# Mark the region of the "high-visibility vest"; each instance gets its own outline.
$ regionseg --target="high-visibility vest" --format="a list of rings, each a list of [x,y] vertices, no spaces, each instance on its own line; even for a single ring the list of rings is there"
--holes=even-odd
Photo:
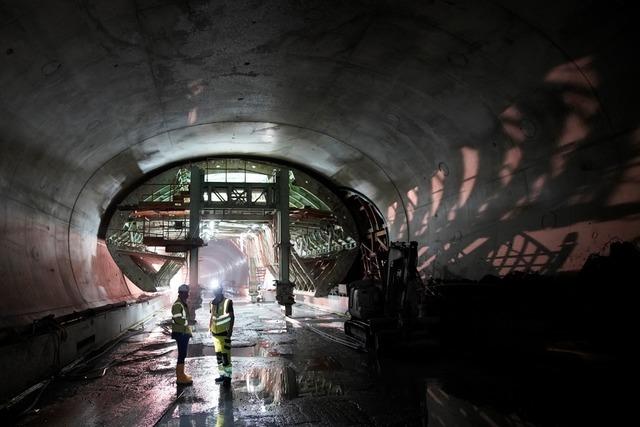
[[[215,305],[213,301],[210,304],[211,319],[210,322],[210,329],[211,333],[216,334],[220,334],[226,332],[230,329],[231,323],[231,316],[228,311],[230,300],[224,297],[223,300]]]
[[[185,333],[191,335],[192,333],[191,329],[188,323],[187,309],[184,303],[178,299],[174,303],[172,307],[172,332]]]

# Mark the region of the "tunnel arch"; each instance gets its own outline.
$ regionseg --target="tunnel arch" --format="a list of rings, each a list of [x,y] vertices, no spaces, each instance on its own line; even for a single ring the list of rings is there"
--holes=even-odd
[[[238,247],[247,246],[261,254],[252,255],[258,267],[267,269],[272,277],[278,277],[278,265],[272,246],[276,239],[274,210],[270,185],[274,185],[276,171],[284,167],[288,168],[291,252],[293,258],[290,273],[297,290],[324,294],[344,280],[359,251],[360,230],[354,221],[354,211],[344,202],[345,187],[337,187],[327,178],[310,171],[308,166],[274,160],[270,157],[242,156],[218,156],[184,160],[150,172],[134,185],[123,190],[111,201],[102,218],[98,238],[106,241],[110,254],[129,280],[145,291],[152,291],[167,286],[166,273],[173,275],[188,268],[183,253],[191,242],[187,236],[188,206],[182,204],[190,177],[190,168],[197,167],[204,175],[201,215],[200,252],[211,254],[207,247],[210,242],[217,247],[219,241],[227,240]],[[262,204],[252,202],[256,194],[264,196]],[[232,199],[234,193],[241,198],[229,205],[223,202]],[[242,249],[248,265],[250,254]],[[161,274],[158,262],[165,264]],[[181,263],[183,270],[171,264]],[[247,203],[241,200],[249,193]],[[248,190],[244,183],[255,186]],[[247,280],[237,284],[248,286]],[[321,269],[313,266],[321,262]]]
[[[315,170],[335,181],[359,190],[379,205],[388,220],[391,238],[419,240],[424,274],[445,275],[444,269],[460,277],[477,278],[488,272],[502,273],[503,252],[524,252],[513,261],[527,260],[523,241],[565,256],[571,270],[613,238],[637,239],[638,190],[635,181],[639,138],[634,106],[638,96],[637,65],[628,59],[635,27],[631,15],[597,3],[579,8],[580,2],[508,5],[503,2],[329,2],[311,11],[285,0],[276,7],[249,8],[237,1],[221,14],[197,5],[207,24],[198,26],[175,1],[139,10],[122,2],[105,9],[96,3],[52,5],[48,2],[13,4],[3,10],[7,18],[0,31],[9,53],[1,57],[2,195],[7,201],[0,214],[4,237],[2,271],[19,282],[16,292],[7,292],[5,325],[26,312],[30,318],[116,302],[132,296],[127,283],[100,260],[99,219],[113,196],[146,173],[171,161],[205,154],[208,133],[229,139],[237,128],[245,143],[217,147],[237,156],[252,151],[281,160],[300,151],[302,164],[318,159]],[[283,145],[246,143],[258,124],[281,124]],[[309,142],[297,147],[289,137]],[[46,301],[65,301],[54,307]]]

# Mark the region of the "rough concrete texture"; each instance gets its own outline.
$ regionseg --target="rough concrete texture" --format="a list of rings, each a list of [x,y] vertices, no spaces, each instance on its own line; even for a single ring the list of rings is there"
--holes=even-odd
[[[605,250],[612,239],[638,239],[638,165],[640,138],[635,105],[639,94],[634,39],[636,23],[628,2],[538,1],[509,2],[503,1],[242,1],[4,1],[0,4],[0,272],[3,278],[0,308],[3,326],[23,323],[48,313],[62,313],[130,298],[132,293],[96,236],[102,215],[115,196],[158,168],[197,157],[221,155],[252,155],[291,162],[365,194],[377,204],[388,221],[391,238],[419,240],[421,273],[440,277],[450,273],[475,279],[487,273],[505,274],[518,268],[551,273],[579,269],[589,253]]]
[[[187,370],[195,378],[193,387],[176,387],[174,373],[176,347],[162,327],[168,323],[168,310],[111,352],[92,364],[52,383],[28,415],[15,421],[19,426],[153,426],[288,426],[292,425],[321,426],[347,425],[352,426],[514,426],[569,425],[614,425],[618,412],[612,402],[619,397],[596,391],[610,389],[616,380],[599,374],[594,365],[568,368],[561,359],[540,364],[488,361],[462,362],[425,352],[403,353],[401,364],[396,358],[378,359],[343,346],[311,331],[309,324],[333,337],[346,339],[341,330],[343,319],[336,315],[299,305],[294,306],[293,321],[285,321],[276,304],[254,304],[236,301],[236,325],[233,336],[233,382],[229,391],[213,383],[218,374],[211,339],[204,326],[209,315],[206,307],[196,309],[197,325],[186,362]],[[430,360],[429,367],[422,362]]]
[[[169,303],[169,294],[165,292],[149,300],[112,309],[68,324],[52,326],[53,331],[41,332],[27,338],[18,339],[9,344],[3,343],[0,355],[0,366],[2,366],[2,387],[0,387],[0,402],[5,402],[42,380],[47,380],[64,368],[100,348],[111,343],[116,338],[126,333],[129,328],[135,326]]]

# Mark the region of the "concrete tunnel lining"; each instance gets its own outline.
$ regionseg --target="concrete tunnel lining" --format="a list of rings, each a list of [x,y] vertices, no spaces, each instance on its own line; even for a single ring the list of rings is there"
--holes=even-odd
[[[70,228],[85,230],[92,234],[98,234],[98,227],[109,206],[122,190],[128,190],[143,178],[166,166],[192,160],[194,156],[202,158],[209,156],[260,155],[271,161],[279,161],[294,165],[298,164],[336,185],[349,188],[368,190],[376,189],[371,195],[386,203],[385,196],[391,194],[391,200],[397,200],[400,196],[391,178],[366,152],[360,151],[348,144],[317,132],[288,125],[269,123],[241,123],[233,122],[196,125],[174,130],[143,141],[120,153],[96,171],[85,185],[76,202]],[[86,247],[70,244],[73,252],[71,259],[80,259],[82,253],[94,244],[89,240]],[[343,171],[347,167],[353,170],[346,176]],[[88,269],[80,264],[80,275]],[[123,165],[132,166],[133,169],[124,170]],[[307,163],[310,158],[315,159],[312,164]]]
[[[141,176],[169,163],[207,155],[253,154],[300,163],[340,184],[357,189],[376,203],[388,219],[392,239],[419,239],[425,262],[434,255],[453,256],[445,245],[472,245],[486,234],[496,247],[511,237],[499,224],[523,195],[536,200],[511,228],[536,231],[551,226],[569,232],[583,222],[587,233],[601,235],[575,255],[575,265],[619,232],[621,225],[599,228],[585,222],[600,216],[603,206],[584,207],[581,216],[571,212],[552,213],[575,191],[573,183],[586,179],[594,186],[599,174],[571,165],[558,189],[537,191],[536,180],[548,175],[548,156],[563,124],[548,117],[566,107],[557,103],[566,87],[589,100],[588,134],[565,142],[588,161],[603,160],[604,184],[617,184],[621,176],[610,169],[627,167],[627,154],[637,150],[636,124],[626,110],[628,98],[605,88],[594,97],[594,70],[603,73],[603,63],[616,40],[608,39],[587,53],[545,20],[547,12],[521,19],[500,4],[475,2],[451,8],[445,5],[401,5],[391,13],[383,1],[382,9],[369,14],[371,5],[331,3],[302,19],[291,3],[279,10],[262,6],[262,21],[272,23],[243,36],[232,11],[209,15],[227,30],[212,49],[201,41],[215,32],[210,26],[199,27],[171,3],[134,12],[124,3],[112,4],[110,11],[95,4],[80,10],[71,5],[12,6],[18,11],[0,33],[16,53],[3,56],[2,79],[2,195],[7,201],[2,212],[4,272],[18,279],[19,286],[2,300],[5,327],[52,312],[61,313],[135,297],[133,290],[104,257],[97,234],[100,219],[113,195]],[[518,165],[507,156],[518,151],[502,115],[515,105],[521,117],[507,119],[520,123],[526,118],[534,130],[523,143],[536,144]],[[475,152],[484,169],[478,169],[475,188],[466,187],[464,148]],[[496,199],[502,206],[474,223],[473,213],[502,188],[514,195]],[[481,275],[480,255],[462,267],[452,267],[465,276]],[[160,37],[165,27],[180,35],[177,42]],[[636,238],[637,226],[632,225],[623,237]],[[272,129],[276,143],[268,143],[267,129]],[[504,185],[503,162],[511,179]],[[450,211],[466,219],[448,220]],[[40,44],[45,38],[52,53]]]

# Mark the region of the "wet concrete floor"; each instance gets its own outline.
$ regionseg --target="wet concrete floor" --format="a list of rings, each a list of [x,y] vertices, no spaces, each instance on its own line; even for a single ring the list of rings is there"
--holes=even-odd
[[[431,357],[427,354],[406,354],[381,360],[343,345],[350,342],[342,331],[343,317],[300,305],[294,306],[293,320],[286,320],[277,304],[271,303],[254,304],[242,301],[235,301],[236,322],[232,345],[233,381],[229,390],[213,382],[218,375],[212,340],[207,330],[209,313],[206,305],[197,309],[194,334],[185,368],[195,379],[192,387],[180,387],[175,385],[175,362],[177,351],[168,334],[169,312],[159,314],[142,329],[131,332],[109,352],[51,383],[33,409],[15,423],[22,426],[290,426],[362,426],[375,425],[422,426],[492,426],[584,425],[589,416],[579,411],[581,404],[562,396],[588,386],[589,381],[577,375],[567,379],[570,389],[561,382],[550,387],[534,368],[511,366],[494,371],[489,364],[476,364]]]

